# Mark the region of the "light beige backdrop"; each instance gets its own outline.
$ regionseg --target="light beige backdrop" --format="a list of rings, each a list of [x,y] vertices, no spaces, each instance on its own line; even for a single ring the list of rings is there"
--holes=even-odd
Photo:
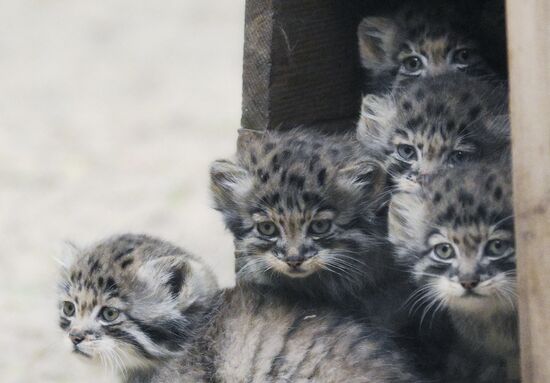
[[[127,231],[154,233],[173,241],[206,258],[225,285],[233,282],[232,238],[224,231],[219,214],[210,208],[207,185],[209,161],[232,154],[239,124],[244,0],[192,0],[137,1],[133,0],[85,1],[63,0],[0,0],[0,381],[4,383],[41,382],[106,382],[111,380],[79,361],[63,347],[55,309],[56,256],[62,251],[64,239],[85,245],[112,233]]]

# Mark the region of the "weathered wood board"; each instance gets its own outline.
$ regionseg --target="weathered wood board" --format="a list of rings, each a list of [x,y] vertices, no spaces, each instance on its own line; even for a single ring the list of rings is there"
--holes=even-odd
[[[515,223],[518,260],[519,300],[522,372],[523,383],[550,383],[550,359],[548,355],[550,344],[550,3],[546,0],[507,0],[508,47],[510,76],[514,182]]]

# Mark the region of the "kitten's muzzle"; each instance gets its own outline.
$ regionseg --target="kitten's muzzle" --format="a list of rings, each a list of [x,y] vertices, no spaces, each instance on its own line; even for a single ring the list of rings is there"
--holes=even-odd
[[[83,332],[71,332],[69,335],[69,337],[71,341],[75,346],[79,344],[85,340],[86,338],[86,334]]]
[[[305,257],[301,255],[297,255],[299,256],[290,256],[285,258],[284,261],[289,266],[293,268],[297,268],[302,265],[305,260]]]
[[[480,281],[479,278],[472,278],[468,279],[460,280],[460,283],[463,288],[468,291],[470,291],[477,287]]]

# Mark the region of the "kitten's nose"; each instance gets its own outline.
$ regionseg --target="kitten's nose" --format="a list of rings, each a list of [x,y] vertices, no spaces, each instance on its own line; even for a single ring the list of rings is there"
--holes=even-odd
[[[470,279],[466,280],[460,281],[460,283],[464,289],[469,290],[471,290],[475,288],[479,283],[479,279]]]
[[[78,332],[76,333],[70,333],[69,336],[70,339],[74,345],[77,345],[82,342],[85,338],[85,337],[84,333]]]
[[[298,267],[304,262],[305,258],[302,256],[290,256],[286,258],[285,261],[289,266],[294,267]]]

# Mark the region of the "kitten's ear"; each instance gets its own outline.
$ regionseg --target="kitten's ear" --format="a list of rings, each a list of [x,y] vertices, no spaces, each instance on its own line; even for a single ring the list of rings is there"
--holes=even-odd
[[[370,199],[381,195],[386,183],[386,176],[380,164],[373,160],[362,160],[348,166],[339,170],[337,175],[338,179],[338,183],[340,187],[346,190],[354,192],[358,192],[364,201],[366,196]]]
[[[217,160],[210,166],[210,186],[216,207],[219,211],[232,211],[238,209],[239,203],[242,197],[248,193],[252,187],[252,178],[248,171],[242,167],[228,160]]]
[[[237,152],[240,153],[247,150],[252,144],[258,142],[262,140],[264,136],[264,132],[250,129],[245,129],[243,128],[238,130],[237,148]]]
[[[58,256],[54,258],[54,259],[62,269],[62,270],[66,271],[70,269],[72,265],[76,262],[80,255],[82,250],[74,243],[70,241],[64,241],[61,245],[59,251],[57,252]]]
[[[149,290],[148,294],[141,294],[147,299],[151,299],[158,302],[150,302],[153,304],[164,301],[171,301],[176,302],[178,309],[184,309],[199,301],[201,301],[212,295],[217,289],[217,283],[213,274],[205,264],[198,260],[183,254],[174,254],[176,255],[165,256],[149,260],[141,265],[137,272],[137,277],[144,285]]]
[[[362,101],[360,117],[357,126],[356,137],[367,149],[371,149],[375,153],[380,152],[380,148],[386,146],[390,135],[394,118],[397,113],[395,101],[391,95],[382,96],[378,96],[369,94],[364,97]]]
[[[421,191],[416,192],[399,192],[393,195],[389,206],[388,223],[388,237],[390,241],[395,247],[395,254],[397,259],[404,261],[410,248],[424,236],[423,229],[425,226],[425,206],[421,197]]]
[[[376,72],[385,69],[387,65],[390,65],[395,47],[397,34],[399,29],[397,23],[392,19],[384,17],[367,17],[361,21],[358,27],[358,34],[359,50],[362,64],[365,68]]]

